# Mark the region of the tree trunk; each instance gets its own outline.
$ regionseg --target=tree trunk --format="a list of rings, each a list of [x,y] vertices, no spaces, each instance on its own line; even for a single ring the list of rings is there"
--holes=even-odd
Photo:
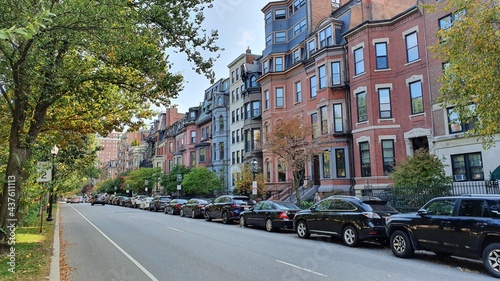
[[[294,171],[293,174],[293,184],[295,189],[295,193],[297,202],[297,205],[300,206],[301,204],[300,186],[301,174],[300,172]]]

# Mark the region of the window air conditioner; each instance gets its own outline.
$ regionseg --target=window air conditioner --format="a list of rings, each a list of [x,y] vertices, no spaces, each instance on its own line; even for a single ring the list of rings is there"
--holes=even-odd
[[[465,175],[463,174],[457,174],[459,175],[454,175],[454,180],[457,181],[465,181],[466,179]]]

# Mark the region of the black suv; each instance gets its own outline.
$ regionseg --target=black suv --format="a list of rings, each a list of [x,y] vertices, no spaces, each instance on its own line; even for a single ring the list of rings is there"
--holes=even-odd
[[[357,246],[361,240],[388,240],[385,231],[385,222],[386,218],[399,212],[385,201],[375,197],[363,197],[334,195],[320,201],[309,209],[298,212],[294,217],[293,222],[294,229],[300,238],[308,238],[311,233],[341,237],[345,245],[352,247]]]
[[[461,196],[441,197],[432,199],[421,208],[418,212],[391,216],[388,220],[386,226],[386,231],[390,239],[390,247],[395,256],[404,258],[413,256],[415,250],[427,250],[432,251],[439,255],[452,255],[470,258],[481,258],[488,272],[495,277],[500,277],[500,195],[463,195]]]
[[[238,219],[241,212],[250,209],[255,203],[246,196],[232,195],[224,195],[215,199],[212,203],[208,204],[205,208],[204,217],[206,221],[210,221],[213,219],[221,219],[224,224],[231,222]]]

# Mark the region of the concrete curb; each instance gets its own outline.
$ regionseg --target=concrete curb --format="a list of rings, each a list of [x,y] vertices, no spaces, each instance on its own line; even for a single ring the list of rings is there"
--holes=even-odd
[[[51,256],[50,274],[48,278],[51,281],[60,281],[60,247],[59,226],[59,216],[60,206],[58,206],[56,216],[54,231],[53,253],[52,258]]]

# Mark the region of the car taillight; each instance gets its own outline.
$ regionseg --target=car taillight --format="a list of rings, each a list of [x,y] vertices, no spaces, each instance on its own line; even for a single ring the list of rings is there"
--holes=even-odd
[[[236,204],[232,203],[231,205],[230,203],[230,208],[232,209],[236,208]]]
[[[279,219],[289,219],[288,214],[285,212],[281,212],[278,216]]]
[[[202,205],[200,204],[196,206],[199,208],[204,208],[205,205]]]
[[[382,218],[376,213],[372,212],[363,212],[362,214],[368,218],[373,219],[378,219]]]

